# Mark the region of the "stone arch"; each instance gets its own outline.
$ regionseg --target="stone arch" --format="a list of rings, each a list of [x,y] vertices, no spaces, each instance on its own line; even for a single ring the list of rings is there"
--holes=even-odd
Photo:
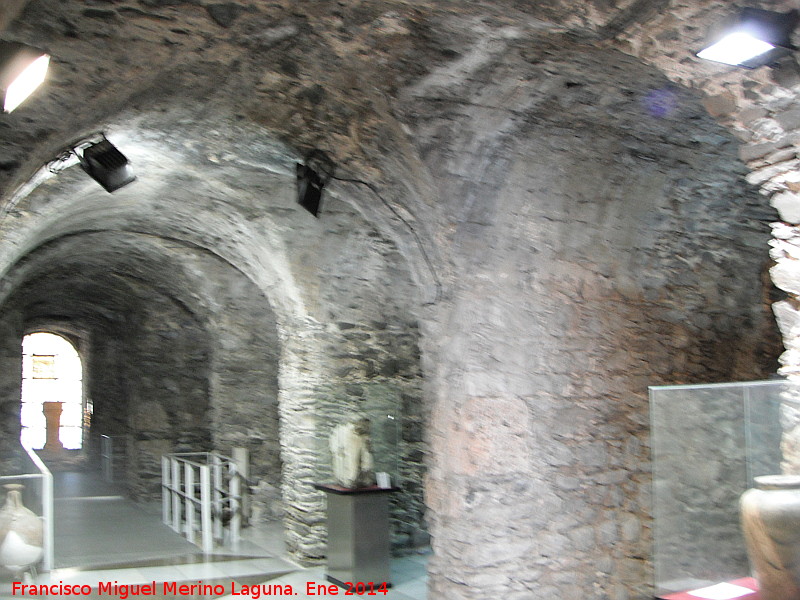
[[[639,26],[621,36],[619,42],[624,50],[659,68],[672,79],[697,90],[708,113],[737,138],[739,144],[738,155],[748,171],[746,178],[748,184],[759,190],[760,198],[757,209],[770,216],[772,236],[767,250],[771,261],[769,275],[773,284],[785,297],[772,293],[769,298],[780,332],[784,348],[778,372],[792,382],[796,382],[800,373],[800,272],[797,249],[800,239],[800,185],[797,132],[800,128],[800,72],[796,56],[787,57],[773,65],[752,70],[729,67],[698,59],[692,55],[692,49],[699,48],[707,31],[736,8],[723,3],[712,3],[707,6],[686,4],[672,14],[655,16],[646,26]],[[798,399],[786,397],[789,407],[784,421],[786,454],[782,467],[786,472],[797,473],[800,469],[800,457],[794,449],[800,430],[800,422],[793,407]],[[777,11],[786,11],[796,8],[790,2],[778,1],[765,8]]]
[[[431,420],[432,453],[428,488],[434,548],[431,592],[438,596],[476,599],[480,596],[559,597],[647,596],[649,583],[649,466],[646,386],[659,381],[723,380],[758,376],[773,369],[771,318],[762,296],[764,257],[751,254],[750,248],[769,240],[755,190],[740,186],[745,171],[737,159],[734,139],[708,116],[694,93],[669,81],[659,71],[613,49],[542,35],[534,40],[511,38],[471,65],[469,74],[443,70],[404,97],[414,133],[450,216],[448,240],[455,274],[435,316],[443,344],[434,349],[437,388]],[[651,111],[650,92],[663,93],[671,110]],[[685,122],[694,125],[698,144],[685,143]],[[708,210],[725,199],[726,214]],[[715,140],[713,147],[702,146],[699,140]]]
[[[647,589],[647,456],[644,387],[655,382],[765,373],[768,353],[758,342],[768,335],[753,273],[762,269],[738,240],[761,245],[763,233],[736,222],[743,215],[759,217],[752,190],[742,190],[730,137],[710,123],[686,85],[674,91],[680,118],[700,125],[701,133],[688,141],[677,133],[678,116],[655,122],[645,119],[635,99],[644,85],[669,83],[615,51],[642,22],[666,24],[631,54],[678,39],[667,23],[679,21],[684,34],[723,2],[686,3],[655,13],[670,2],[561,2],[537,3],[311,3],[308,8],[270,3],[237,20],[233,7],[223,30],[194,3],[152,6],[141,12],[108,5],[83,19],[76,2],[19,18],[13,35],[25,40],[52,31],[52,47],[73,68],[77,78],[54,83],[56,103],[30,112],[32,125],[11,136],[12,157],[25,154],[26,162],[0,178],[19,181],[37,157],[45,161],[65,138],[110,114],[122,141],[156,142],[187,158],[185,183],[198,180],[202,166],[229,167],[229,154],[209,151],[219,133],[200,130],[223,105],[227,130],[242,132],[249,145],[265,130],[299,148],[323,147],[358,177],[376,185],[419,233],[443,283],[437,302],[419,309],[431,410],[429,499],[437,554],[432,562],[432,591],[447,598],[628,596]],[[368,340],[376,331],[353,331],[353,322],[304,302],[285,329],[286,368],[281,373],[284,406],[299,415],[319,398],[356,402],[358,386],[372,377],[357,365],[389,366]],[[253,144],[256,159],[227,142],[249,185],[218,178],[198,188],[206,197],[223,196],[210,188],[240,190],[243,221],[256,230],[265,212],[255,193],[266,191],[262,177],[291,177],[290,160],[262,161],[270,147]],[[419,287],[431,286],[425,263],[403,223],[357,184],[336,182],[330,190],[394,239]],[[321,236],[327,225],[294,220],[289,195],[270,207],[269,224]],[[319,555],[322,531],[308,518],[290,542],[308,556]],[[285,431],[284,441],[314,456],[306,442],[316,424],[296,418]],[[715,251],[680,260],[681,235],[713,238]],[[326,366],[340,377],[330,389],[311,365],[320,364],[316,352],[332,348],[342,354]],[[303,513],[318,515],[319,503],[289,485],[286,492]],[[44,126],[51,138],[22,153],[25,133]],[[204,111],[166,110],[170,103],[203,97]],[[706,213],[706,202],[733,198],[736,212]],[[78,64],[97,49],[99,67],[84,79]],[[132,112],[141,136],[114,117],[124,104]],[[42,206],[23,202],[12,218],[24,234],[24,213]],[[99,14],[111,24],[112,35],[98,37],[93,21]],[[685,50],[669,56],[668,73],[685,68]],[[287,257],[314,257],[308,246],[292,242]],[[291,466],[292,481],[314,474],[298,459]],[[738,267],[754,285],[738,290],[730,271]],[[507,465],[491,464],[492,451],[514,449]],[[68,105],[76,123],[50,124]],[[146,233],[148,222],[132,213],[128,224]],[[173,32],[170,18],[187,18],[187,31]],[[192,59],[172,68],[176,47]],[[606,147],[592,145],[581,130],[595,132]],[[231,256],[242,250],[222,239],[219,246]],[[412,332],[400,326],[383,346]],[[648,227],[625,229],[638,214]],[[346,290],[329,287],[330,297],[346,298]],[[437,295],[415,291],[414,304]],[[738,351],[737,361],[725,355],[731,345]],[[677,175],[689,168],[694,182]],[[592,189],[580,180],[591,173]]]
[[[312,415],[340,405],[340,410],[385,400],[410,416],[404,432],[406,491],[394,511],[402,532],[397,543],[407,544],[422,531],[422,417],[416,316],[408,299],[416,294],[404,257],[395,244],[360,215],[357,194],[344,185],[330,189],[324,220],[317,221],[295,205],[294,154],[262,131],[226,131],[218,125],[211,139],[185,137],[185,146],[161,132],[112,128],[108,136],[125,149],[138,173],[137,182],[108,196],[75,167],[66,169],[55,178],[43,180],[17,199],[8,217],[18,222],[0,254],[5,260],[0,298],[16,298],[22,283],[41,275],[48,256],[74,256],[74,276],[83,262],[99,273],[104,264],[119,272],[119,294],[134,297],[132,290],[144,282],[155,297],[162,296],[194,321],[211,358],[205,360],[212,425],[205,440],[200,433],[186,440],[226,450],[233,445],[247,446],[259,464],[253,473],[263,476],[259,491],[266,514],[278,516],[281,496],[287,516],[289,547],[302,558],[317,558],[324,553],[324,528],[320,528],[321,495],[305,484],[319,474],[317,435],[328,425]],[[267,398],[277,413],[268,426],[258,427],[258,397]],[[153,425],[150,457],[164,451],[163,434]],[[223,165],[213,177],[204,173],[206,163]],[[124,304],[111,304],[110,318],[120,317]],[[264,437],[271,438],[279,452],[263,450]],[[269,367],[265,370],[254,357],[259,348]],[[151,408],[136,413],[171,418]]]
[[[21,441],[24,446],[36,449],[45,448],[51,440],[47,433],[46,415],[42,413],[47,401],[62,403],[59,413],[61,417],[55,438],[55,450],[61,447],[76,450],[82,449],[85,441],[85,397],[83,384],[84,360],[75,344],[75,339],[40,326],[30,328],[23,338],[21,349],[23,361],[23,384],[21,388]],[[37,354],[47,356],[46,363],[37,365]]]

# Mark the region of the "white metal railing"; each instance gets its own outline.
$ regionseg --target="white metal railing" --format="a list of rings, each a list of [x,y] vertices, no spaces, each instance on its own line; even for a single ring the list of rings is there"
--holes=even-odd
[[[31,447],[23,446],[30,463],[26,468],[26,473],[14,475],[0,476],[0,486],[9,483],[37,483],[36,490],[27,485],[25,490],[33,490],[35,503],[29,501],[30,493],[26,494],[26,506],[35,513],[39,513],[43,523],[43,555],[41,563],[41,571],[52,571],[54,564],[54,519],[53,478],[51,472]]]
[[[119,464],[123,461],[125,454],[125,445],[127,442],[127,436],[118,436],[100,435],[100,446],[101,468],[103,479],[108,482],[114,482]]]
[[[196,452],[192,453],[175,453],[162,456],[162,511],[164,523],[187,538],[189,542],[199,545],[205,554],[212,553],[215,542],[227,543],[234,549],[238,549],[241,525],[241,476],[236,464],[232,459],[213,452]]]

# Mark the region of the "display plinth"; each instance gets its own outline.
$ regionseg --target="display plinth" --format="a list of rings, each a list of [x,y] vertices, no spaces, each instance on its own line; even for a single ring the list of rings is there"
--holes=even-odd
[[[384,583],[390,588],[390,555],[389,496],[399,488],[382,488],[375,486],[357,489],[350,489],[328,484],[314,484],[315,488],[326,493],[327,499],[328,547],[326,580],[344,588],[352,587],[345,584],[374,584],[376,588]]]

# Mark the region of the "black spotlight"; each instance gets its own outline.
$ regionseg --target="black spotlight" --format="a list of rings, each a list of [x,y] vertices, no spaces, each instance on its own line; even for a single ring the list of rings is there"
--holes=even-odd
[[[324,187],[333,175],[334,167],[333,163],[323,151],[314,150],[305,157],[305,164],[298,163],[296,168],[297,176],[298,203],[317,218],[321,207],[322,191]]]
[[[135,180],[135,176],[130,169],[127,158],[104,136],[101,140],[93,143],[83,148],[82,154],[74,153],[78,156],[81,165],[85,172],[102,185],[106,191],[112,192]]]

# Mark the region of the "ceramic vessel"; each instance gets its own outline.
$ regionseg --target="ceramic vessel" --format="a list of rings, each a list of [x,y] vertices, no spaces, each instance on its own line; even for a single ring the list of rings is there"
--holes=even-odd
[[[740,503],[742,526],[753,575],[759,583],[761,600],[800,600],[800,476],[772,475],[755,478],[755,487],[746,491],[741,497]]]
[[[0,511],[0,565],[14,572],[22,571],[38,562],[43,557],[43,522],[38,516],[23,505],[21,491],[24,486],[17,484],[8,484],[4,486],[7,491],[5,504]]]

